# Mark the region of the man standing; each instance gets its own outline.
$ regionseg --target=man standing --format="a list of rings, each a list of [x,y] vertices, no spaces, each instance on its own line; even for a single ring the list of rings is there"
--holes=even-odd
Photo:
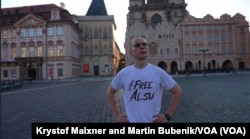
[[[147,42],[144,38],[138,37],[132,40],[130,50],[130,55],[134,58],[134,62],[132,65],[128,66],[123,69],[115,76],[107,90],[107,96],[112,110],[117,121],[123,123],[140,123],[157,123],[168,122],[171,118],[180,102],[183,93],[181,88],[171,76],[165,71],[158,67],[147,62],[148,51],[148,47]],[[162,97],[163,93],[163,89],[169,90],[173,94],[168,107],[165,113],[160,113]],[[125,113],[121,113],[116,102],[115,95],[120,89],[123,89],[123,99],[125,107]]]

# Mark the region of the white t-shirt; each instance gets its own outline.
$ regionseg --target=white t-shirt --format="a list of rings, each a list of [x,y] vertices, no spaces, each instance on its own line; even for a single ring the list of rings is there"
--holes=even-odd
[[[144,68],[140,69],[134,67],[134,65],[131,65],[121,70],[113,80],[112,79],[111,86],[116,90],[123,89],[123,96],[126,113],[128,117],[129,122],[133,123],[137,122],[146,123],[146,122],[150,123],[153,119],[153,115],[160,113],[163,89],[169,90],[177,83],[167,72],[156,66],[148,63]]]

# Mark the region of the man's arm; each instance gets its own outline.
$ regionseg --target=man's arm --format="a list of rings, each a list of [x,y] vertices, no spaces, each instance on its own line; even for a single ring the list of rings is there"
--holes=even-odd
[[[171,117],[174,113],[176,109],[179,104],[183,94],[181,87],[176,83],[169,91],[172,95],[169,106],[168,107],[165,113],[163,114],[158,114],[154,115],[154,119],[153,122],[156,123],[168,122],[171,118]]]
[[[115,95],[118,90],[113,89],[111,85],[110,85],[107,90],[107,94],[108,100],[112,110],[115,117],[118,122],[128,122],[128,120],[126,114],[122,114],[120,111],[118,106],[117,103],[115,96]]]
[[[174,87],[169,90],[172,94],[172,99],[171,97],[170,103],[168,109],[167,109],[165,114],[169,114],[167,115],[172,116],[174,113],[176,109],[179,104],[183,94],[183,92],[181,88],[177,83]]]
[[[113,112],[116,118],[117,117],[121,114],[120,113],[116,100],[115,95],[115,93],[118,91],[114,89],[110,86],[112,85],[110,85],[107,90],[107,95],[109,103]]]

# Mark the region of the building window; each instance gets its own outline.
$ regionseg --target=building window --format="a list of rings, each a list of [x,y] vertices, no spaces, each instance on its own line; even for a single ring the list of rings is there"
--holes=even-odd
[[[221,41],[224,42],[226,41],[226,37],[225,33],[221,33]]]
[[[153,55],[157,55],[158,51],[157,53],[158,47],[156,43],[152,43],[149,48],[151,48],[149,50],[149,54]]]
[[[218,46],[214,46],[214,53],[219,53],[219,47]]]
[[[84,38],[87,39],[89,38],[89,33],[90,32],[86,31],[84,33]],[[86,41],[87,41],[87,40],[86,39]]]
[[[190,37],[189,34],[186,34],[185,37],[185,41],[188,42],[190,41]]]
[[[171,38],[175,38],[175,35],[174,34],[170,34],[169,36],[170,40]]]
[[[164,34],[163,37],[163,39],[167,39],[168,37],[168,35]]]
[[[207,35],[207,40],[210,44],[212,41],[212,35],[213,34],[209,33]]]
[[[57,35],[63,35],[63,28],[61,27],[57,27]]]
[[[110,65],[106,64],[104,66],[104,70],[105,72],[109,72],[110,71],[109,66]]]
[[[97,45],[95,45],[94,50],[94,54],[98,55],[99,54],[98,51],[99,50]]]
[[[54,56],[54,52],[53,47],[50,47],[48,53],[49,58],[50,57]]]
[[[52,11],[53,17],[53,19],[57,19],[58,17],[58,11],[56,9]]]
[[[106,38],[104,39],[108,38],[108,36],[107,29],[105,27],[103,34],[103,38]]]
[[[230,45],[228,47],[229,54],[230,52],[232,55],[233,51],[233,47],[234,46]]]
[[[197,54],[197,46],[192,46],[192,54]]]
[[[178,55],[178,48],[174,48],[174,55]]]
[[[26,47],[22,47],[21,50],[21,57],[26,57],[26,52],[27,54],[26,50]]]
[[[222,53],[226,53],[226,46],[224,44],[222,47]]]
[[[166,52],[168,56],[169,55],[171,54],[170,49],[171,48],[166,48]]]
[[[3,70],[3,77],[6,78],[8,77],[8,70]]]
[[[11,69],[11,78],[16,78],[17,73],[16,75],[17,72],[16,69]]]
[[[177,17],[178,16],[178,12],[174,12],[174,16]]]
[[[160,52],[160,54],[163,55],[163,49],[161,47]]]
[[[217,33],[213,35],[215,43],[216,42],[220,41],[219,40],[218,34]]]
[[[245,44],[245,39],[246,41],[245,36],[246,35],[240,35],[240,42],[241,44]]]
[[[6,39],[8,38],[8,32],[9,31],[5,30],[3,32],[3,38]]]
[[[201,33],[199,33],[198,38],[199,42],[203,42],[203,34]]]
[[[58,50],[57,55],[59,56],[63,56],[63,53],[62,46],[58,46]]]
[[[192,26],[192,32],[196,32],[197,29],[196,26]]]
[[[53,66],[49,66],[48,71],[48,75],[52,80],[54,76]]]
[[[102,31],[103,30],[99,29],[98,34],[99,37],[102,37]]]
[[[4,51],[3,52],[5,53],[1,53],[4,55],[2,55],[4,59],[4,61],[8,61],[8,47],[6,46],[5,45],[3,49]]]
[[[228,38],[229,42],[233,42],[233,36],[230,32],[228,35]]]
[[[38,57],[42,57],[42,47],[40,45],[37,49],[37,51]]]
[[[21,29],[21,37],[26,37],[27,36],[26,31],[25,29]]]
[[[207,26],[207,30],[210,31],[212,31],[212,26]]]
[[[59,68],[58,71],[58,77],[63,77],[63,69]]]
[[[185,54],[190,54],[190,46],[186,46],[185,50]]]
[[[37,28],[37,36],[40,37],[42,36],[42,28]]]
[[[201,26],[199,26],[197,27],[198,31],[203,31],[203,27]]]
[[[195,42],[197,41],[197,35],[196,34],[192,34],[192,41]]]
[[[90,54],[89,47],[87,45],[85,48],[85,55],[89,55]]]
[[[247,52],[245,47],[241,47],[241,54],[246,54],[246,52]]]
[[[16,47],[12,47],[11,50],[11,58],[14,59],[16,58]]]
[[[213,29],[214,31],[218,31],[218,28],[220,28],[216,25],[214,25]]]
[[[33,37],[34,35],[34,29],[29,29],[29,37]]]
[[[206,53],[210,53],[211,55],[213,47],[212,45],[209,45],[207,46],[208,50]],[[205,46],[201,45],[200,44],[200,48],[203,48]],[[199,51],[200,51],[200,50],[199,49]]]
[[[220,28],[221,31],[225,31],[226,30],[226,26],[225,25],[221,25]]]
[[[152,16],[151,22],[151,26],[154,30],[156,28],[157,24],[161,23],[162,21],[161,16],[157,14],[156,14]]]
[[[34,47],[30,47],[29,49],[30,53],[30,57],[34,57],[35,56],[35,52]]]
[[[49,36],[53,36],[53,28],[51,27],[50,26],[47,30],[48,33],[46,34]]]
[[[16,30],[12,30],[11,33],[11,38],[16,38]]]
[[[94,38],[98,38],[98,33],[97,29],[95,29],[94,34]]]
[[[108,54],[108,48],[106,44],[103,48],[103,54]]]

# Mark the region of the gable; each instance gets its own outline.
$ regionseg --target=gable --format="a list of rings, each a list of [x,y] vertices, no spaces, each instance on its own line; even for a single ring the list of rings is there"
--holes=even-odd
[[[47,23],[45,21],[41,19],[36,16],[35,16],[32,14],[28,14],[25,16],[15,23],[14,22],[14,26],[22,26],[37,25],[43,25]]]
[[[235,18],[245,18],[242,14],[238,13],[237,13],[232,17]]]

